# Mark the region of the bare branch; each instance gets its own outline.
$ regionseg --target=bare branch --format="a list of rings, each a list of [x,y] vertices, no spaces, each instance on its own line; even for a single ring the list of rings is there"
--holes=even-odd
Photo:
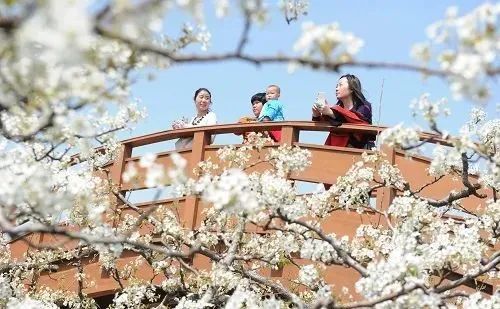
[[[441,200],[437,200],[427,199],[427,201],[430,205],[438,207],[445,206],[450,204],[455,201],[477,194],[477,190],[481,188],[481,185],[477,184],[473,184],[471,188],[467,188],[462,190],[462,191],[455,193],[451,193],[445,198]]]
[[[132,39],[106,29],[100,25],[96,25],[94,29],[96,33],[106,38],[119,41],[128,45],[133,49],[143,52],[153,54],[164,57],[176,63],[197,63],[220,62],[230,60],[238,60],[256,65],[279,63],[296,63],[314,69],[320,69],[337,72],[343,67],[357,67],[373,69],[377,68],[416,72],[431,76],[445,77],[450,76],[455,76],[455,73],[448,71],[410,64],[379,61],[334,61],[326,59],[317,59],[297,56],[283,55],[254,56],[241,53],[237,48],[235,52],[202,55],[198,54],[184,55],[178,55],[166,49],[154,45],[138,42]],[[488,71],[491,76],[500,74],[500,68]],[[242,46],[246,41],[241,43],[237,46]]]
[[[245,22],[241,37],[236,49],[236,53],[238,54],[242,54],[244,47],[247,43],[248,41],[248,37],[251,26],[251,21],[250,14],[249,12],[245,12]]]
[[[283,287],[281,284],[273,282],[253,272],[246,270],[242,268],[236,268],[235,271],[256,282],[265,286],[269,287],[274,290],[277,294],[282,296],[287,300],[294,303],[298,307],[303,309],[304,305],[300,299],[294,294],[293,294]]]
[[[469,165],[466,153],[465,152],[461,154],[462,164],[463,165],[462,172],[462,182],[466,188],[467,187],[470,190],[473,195],[479,198],[485,198],[486,196],[485,194],[481,194],[477,193],[477,190],[475,186],[470,183],[469,178],[468,179],[469,174],[468,169],[469,171]]]
[[[452,289],[462,285],[468,281],[473,280],[497,266],[500,262],[500,251],[496,251],[491,257],[487,263],[476,271],[472,273],[465,275],[461,278],[450,283],[450,284],[430,290],[434,293],[441,293]]]
[[[319,229],[307,223],[301,221],[290,219],[280,214],[280,218],[285,221],[290,223],[294,223],[302,226],[314,232],[323,240],[327,242],[334,248],[336,252],[345,263],[360,273],[364,277],[368,276],[368,271],[346,251],[337,244],[334,239],[326,235]]]
[[[412,284],[407,287],[399,291],[391,293],[383,297],[368,301],[356,302],[350,303],[343,305],[334,305],[333,308],[343,309],[366,308],[372,307],[378,304],[388,301],[396,299],[404,295],[406,295],[417,289],[421,289],[425,290],[425,287],[416,284]]]
[[[445,175],[440,175],[442,176],[437,177],[432,181],[422,186],[417,190],[413,193],[417,194],[419,193],[426,188],[436,183],[442,179],[443,179]]]

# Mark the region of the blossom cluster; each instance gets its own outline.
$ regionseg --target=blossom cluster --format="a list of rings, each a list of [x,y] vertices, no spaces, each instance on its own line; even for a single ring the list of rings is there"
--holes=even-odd
[[[296,42],[294,46],[294,51],[301,52],[304,57],[312,57],[318,55],[323,59],[335,61],[351,61],[359,51],[363,45],[363,41],[351,33],[341,31],[339,24],[335,23],[324,25],[316,25],[311,22],[305,22],[302,26],[302,35]]]
[[[207,49],[211,34],[203,27],[203,0],[151,1],[117,1],[95,16],[91,1],[38,1],[35,8],[20,2],[5,1],[0,4],[8,12],[0,17],[0,170],[0,307],[12,308],[95,308],[98,304],[85,293],[96,281],[81,264],[95,262],[121,286],[113,297],[113,308],[139,307],[148,304],[180,308],[223,307],[268,308],[342,305],[343,300],[325,280],[322,272],[333,265],[341,265],[360,275],[355,285],[356,293],[379,307],[441,307],[458,303],[465,307],[498,307],[498,292],[488,297],[478,293],[450,295],[456,290],[446,282],[435,283],[450,273],[470,276],[472,281],[498,280],[496,247],[500,233],[500,205],[497,198],[500,187],[500,124],[497,119],[486,120],[486,114],[476,109],[459,136],[441,135],[450,146],[436,148],[427,173],[434,178],[462,176],[463,191],[445,192],[439,202],[412,188],[397,167],[384,160],[384,155],[374,148],[324,191],[321,183],[316,191],[304,195],[291,178],[307,169],[312,159],[310,152],[297,146],[275,145],[257,133],[249,136],[247,145],[222,147],[217,153],[218,162],[201,161],[193,172],[187,170],[187,161],[179,154],[171,154],[172,168],[166,170],[155,154],[147,154],[126,166],[122,179],[126,183],[142,182],[147,188],[175,187],[178,199],[165,204],[155,203],[145,208],[129,202],[117,184],[109,180],[110,165],[120,147],[115,133],[146,116],[129,90],[138,68],[167,68],[172,60],[151,52],[158,48],[173,55],[194,42]],[[454,51],[442,51],[438,57],[441,68],[449,74],[453,92],[481,99],[489,93],[482,82],[498,62],[498,4],[487,4],[460,18],[452,8],[445,20],[430,26],[429,33],[433,43],[457,45]],[[323,61],[351,61],[364,43],[361,39],[340,30],[338,23],[321,26],[306,22],[295,48],[304,58]],[[380,141],[388,146],[408,148],[420,146],[420,131],[398,125],[381,133]],[[162,34],[165,12],[176,6],[191,13],[197,25],[185,24],[178,39]],[[37,279],[62,267],[72,267],[78,271],[68,277],[79,285],[78,292],[43,287]],[[353,215],[378,217],[378,221],[364,220],[354,235],[340,235],[324,224],[338,214]],[[57,239],[18,257],[10,249],[14,236],[29,241],[33,231]],[[435,130],[440,113],[448,114],[443,101],[432,102],[426,94],[413,104]],[[240,8],[252,22],[265,22],[269,14],[265,1],[239,1]],[[387,210],[369,204],[375,189],[389,189],[397,193]],[[282,10],[290,17],[306,14],[309,1],[280,1]],[[182,222],[180,213],[192,211],[178,206],[196,199],[201,212],[194,222]],[[286,284],[264,273],[293,268]],[[429,62],[433,55],[426,44],[414,49],[419,58]],[[229,9],[229,1],[216,1],[216,14],[223,17]],[[5,30],[4,16],[19,17],[12,29]],[[477,205],[464,210],[462,202],[473,194]],[[470,158],[480,160],[476,178],[472,173]],[[210,260],[210,267],[199,266],[200,259]],[[137,253],[125,264],[122,258]]]
[[[430,42],[416,44],[412,50],[412,55],[417,59],[428,64],[433,58],[436,49],[435,60],[443,71],[450,73],[448,78],[451,89],[455,97],[466,97],[483,102],[491,95],[487,80],[492,70],[498,68],[498,59],[497,55],[500,50],[498,43],[499,39],[500,3],[484,3],[465,15],[459,16],[457,7],[449,7],[444,19],[430,25],[427,29],[427,35]]]

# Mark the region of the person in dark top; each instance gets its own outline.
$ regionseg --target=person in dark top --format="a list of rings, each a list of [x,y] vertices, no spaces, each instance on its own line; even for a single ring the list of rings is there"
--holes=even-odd
[[[361,83],[357,77],[351,74],[342,75],[337,84],[336,89],[337,104],[331,107],[327,104],[315,103],[312,108],[312,121],[326,121],[335,126],[339,126],[343,123],[359,124],[363,124],[367,125],[372,124],[372,109],[371,105],[366,99],[362,92]],[[341,134],[331,132],[324,145],[370,149],[374,146],[375,136],[370,134]]]
[[[257,93],[252,96],[250,100],[251,105],[254,116],[244,116],[239,119],[238,123],[248,123],[257,122],[262,109],[265,103],[267,102],[266,97],[266,93],[260,92],[262,93]],[[243,134],[243,144],[244,144],[248,143],[248,139],[250,132],[247,132]],[[268,132],[262,132],[264,136],[268,136]],[[241,134],[236,134],[239,135]]]

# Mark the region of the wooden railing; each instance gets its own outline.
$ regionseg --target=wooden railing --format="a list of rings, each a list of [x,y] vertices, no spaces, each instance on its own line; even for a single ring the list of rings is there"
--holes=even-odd
[[[331,183],[351,166],[342,168],[343,164],[339,161],[334,172],[330,171],[331,176],[325,177],[326,170],[319,169],[315,172],[315,165],[322,166],[334,162],[332,156],[336,154],[344,158],[344,163],[355,158],[359,158],[360,154],[366,150],[350,148],[326,146],[320,144],[300,143],[300,132],[313,131],[319,131],[341,133],[353,133],[377,135],[387,127],[376,126],[344,124],[338,127],[331,126],[323,122],[299,121],[287,121],[283,122],[268,122],[237,124],[231,124],[190,128],[175,130],[168,130],[136,137],[122,141],[119,154],[110,170],[112,181],[124,191],[142,189],[143,187],[124,184],[121,177],[128,162],[136,161],[140,158],[131,156],[134,148],[186,137],[193,137],[192,148],[177,151],[188,160],[187,170],[190,171],[201,161],[214,155],[212,149],[217,149],[222,146],[208,144],[212,135],[233,133],[234,134],[242,134],[246,132],[254,132],[276,130],[282,130],[280,144],[297,145],[311,150],[321,158],[313,158],[313,166],[309,170],[299,174],[292,174],[291,177],[297,180],[320,183]],[[383,208],[387,207],[394,196],[393,190],[385,188],[375,193],[378,200],[376,204]],[[447,146],[448,142],[433,134],[423,133],[420,139]],[[382,146],[381,148],[391,163],[395,163],[398,152],[390,147]],[[169,155],[173,151],[168,151],[157,154],[159,160]],[[196,204],[196,200],[191,200],[186,206],[191,207]],[[332,161],[328,162],[328,157],[331,157]],[[323,176],[319,172],[324,171]]]
[[[378,135],[386,127],[354,125],[345,124],[339,127],[332,127],[325,123],[300,121],[289,121],[285,122],[271,122],[221,125],[162,131],[122,141],[117,159],[108,166],[110,178],[121,193],[145,188],[142,182],[125,183],[121,177],[128,163],[137,162],[140,158],[132,155],[135,148],[185,137],[193,137],[192,148],[176,151],[188,161],[187,169],[190,173],[199,162],[208,159],[218,163],[217,150],[225,145],[210,145],[210,136],[220,134],[241,134],[247,132],[282,130],[280,144],[296,145],[309,150],[312,155],[311,164],[306,170],[299,173],[292,173],[289,177],[294,180],[316,183],[335,183],[338,176],[344,175],[353,163],[361,159],[361,154],[367,150],[341,147],[336,147],[301,142],[301,132],[314,131],[345,133],[356,133]],[[383,145],[379,148],[384,152],[388,161],[398,166],[406,180],[417,189],[434,180],[426,173],[431,160],[424,157],[412,156],[410,160],[405,152]],[[186,197],[178,200],[148,201],[134,206],[145,210],[160,204],[180,210],[180,218],[185,228],[196,229],[200,222],[204,206],[196,197]],[[333,232],[339,235],[354,235],[356,229],[362,222],[380,222],[373,213],[365,213],[361,215],[347,210],[337,212],[333,215],[325,218],[321,223],[325,233]],[[94,286],[84,291],[95,297],[113,293],[118,287],[116,282],[101,273],[97,261],[89,258],[84,267],[86,273],[98,283]],[[38,284],[50,286],[62,285],[68,290],[76,290],[74,279],[75,266],[65,266],[55,274],[41,274]],[[452,190],[463,187],[461,181],[449,176],[422,190],[421,194],[430,198],[441,199]],[[340,287],[340,283],[353,287],[358,275],[354,271],[338,266],[331,266],[327,273],[336,275],[330,280]],[[383,187],[373,193],[377,209],[386,209],[397,194],[393,189]],[[56,242],[57,236],[46,234],[24,236],[33,243],[41,246]],[[168,169],[172,164],[169,155],[176,150],[167,150],[157,154],[156,162]],[[279,270],[270,270],[269,276],[282,280],[296,271],[287,266]],[[427,142],[448,145],[448,142],[432,134],[424,133],[419,137]],[[13,255],[20,256],[31,248],[20,240],[11,246],[18,254]],[[468,197],[462,202],[465,208],[475,210],[480,201],[474,197]],[[193,266],[203,269],[211,264],[198,255],[193,258]],[[135,213],[116,198],[116,206],[122,215]],[[124,263],[135,257],[130,254],[119,259]],[[151,275],[151,268],[140,272],[145,276]],[[270,167],[264,164],[256,169],[263,170]],[[76,242],[66,244],[68,248],[76,246]],[[470,283],[469,287],[476,288],[477,283]],[[267,148],[278,147],[279,144],[266,146]],[[492,284],[481,283],[491,287]],[[140,170],[140,174],[146,171]]]

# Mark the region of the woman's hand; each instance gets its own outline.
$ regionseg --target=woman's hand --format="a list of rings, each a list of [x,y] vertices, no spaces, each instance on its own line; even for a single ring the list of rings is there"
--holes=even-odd
[[[312,110],[312,116],[315,117],[319,117],[321,116],[321,112],[319,107],[317,105],[313,105]]]
[[[184,122],[176,121],[172,124],[172,128],[175,129],[181,129],[185,127],[185,123]]]
[[[322,107],[318,110],[320,111],[322,115],[328,116],[334,118],[334,114],[331,108],[327,105],[326,105]]]

